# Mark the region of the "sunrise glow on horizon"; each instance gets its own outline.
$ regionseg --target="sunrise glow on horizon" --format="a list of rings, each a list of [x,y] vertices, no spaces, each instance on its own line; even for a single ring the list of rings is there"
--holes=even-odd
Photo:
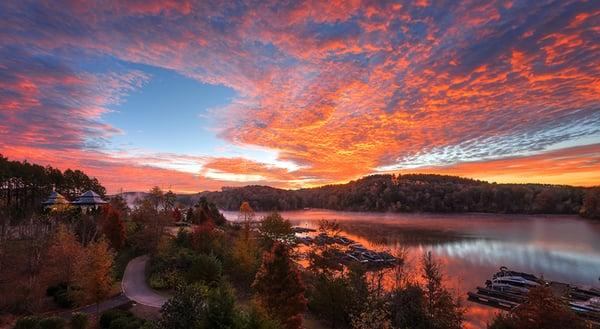
[[[245,1],[211,3],[202,1],[163,2],[153,1],[67,2],[59,6],[39,1],[7,1],[0,4],[0,152],[11,160],[22,160],[63,169],[76,168],[98,178],[109,192],[147,190],[156,185],[177,192],[194,192],[254,184],[286,188],[310,187],[345,182],[375,173],[429,173],[454,175],[502,183],[536,183],[587,186],[600,185],[600,1],[412,1],[408,2],[362,1]]]

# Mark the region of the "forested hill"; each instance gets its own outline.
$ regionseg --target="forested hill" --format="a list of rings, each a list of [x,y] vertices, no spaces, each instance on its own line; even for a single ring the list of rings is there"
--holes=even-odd
[[[243,201],[249,201],[252,207],[259,211],[282,210],[293,210],[307,208],[320,208],[337,210],[360,211],[423,212],[473,212],[574,214],[579,213],[587,188],[557,185],[525,184],[498,184],[452,176],[415,174],[409,175],[377,175],[369,176],[344,184],[296,190],[286,190],[263,186],[249,186],[237,188],[224,188],[218,192],[206,192],[200,193],[223,209],[237,210]]]

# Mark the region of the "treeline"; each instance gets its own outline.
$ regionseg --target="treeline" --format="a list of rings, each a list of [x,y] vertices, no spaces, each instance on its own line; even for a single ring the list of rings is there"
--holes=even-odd
[[[88,190],[92,190],[102,196],[107,192],[96,178],[91,178],[81,171],[68,169],[62,172],[58,169],[48,166],[46,167],[26,162],[12,161],[0,154],[0,217],[5,218],[19,219],[29,216],[34,212],[42,207],[41,203],[47,198],[53,189],[64,196],[71,200]]]
[[[499,184],[452,176],[416,174],[408,175],[373,175],[343,184],[296,190],[286,190],[263,186],[249,186],[238,188],[224,188],[218,192],[203,192],[202,195],[222,209],[237,210],[243,201],[248,201],[257,211],[286,210],[294,210],[306,208],[318,208],[349,211],[408,212],[472,212],[532,214],[536,213],[555,214],[577,214],[581,211],[586,193],[592,189],[562,185],[522,184]]]

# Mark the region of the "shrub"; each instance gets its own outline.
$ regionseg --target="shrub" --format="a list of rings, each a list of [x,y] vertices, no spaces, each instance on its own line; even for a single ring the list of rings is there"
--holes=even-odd
[[[64,328],[66,324],[66,320],[64,318],[56,316],[45,318],[39,321],[38,325],[40,329],[62,329]]]
[[[85,313],[77,312],[73,313],[70,321],[71,329],[84,329],[87,327],[89,315]]]
[[[108,329],[113,321],[119,318],[128,317],[132,317],[132,314],[130,312],[119,309],[112,309],[105,312],[101,315],[99,323],[101,328],[106,329]]]
[[[74,303],[68,290],[59,290],[53,297],[54,300],[57,305],[62,308],[68,308],[73,307]]]
[[[33,316],[26,316],[17,320],[15,324],[14,329],[33,329],[37,327],[40,320],[39,317]]]
[[[190,267],[186,274],[186,277],[189,282],[203,282],[207,284],[211,284],[220,281],[222,274],[222,267],[220,262],[215,256],[211,255],[200,254],[195,257],[194,258]]]
[[[148,282],[151,288],[159,290],[168,288],[168,286],[165,279],[163,274],[161,273],[153,273],[155,274],[151,274],[148,280]]]
[[[46,295],[50,297],[53,297],[59,290],[63,290],[66,289],[66,285],[62,283],[61,284],[50,286],[46,289]]]
[[[48,287],[46,290],[46,295],[53,297],[54,302],[61,308],[69,308],[73,306],[74,302],[73,297],[70,290],[76,290],[78,288],[70,287],[65,283],[60,283],[60,284],[53,286]]]
[[[231,287],[223,281],[219,286],[209,290],[206,297],[207,297],[206,304],[205,324],[207,328],[231,328],[234,324],[236,310],[235,309],[235,298]]]
[[[261,308],[257,305],[252,303],[248,312],[239,312],[236,318],[235,328],[246,329],[280,329],[281,325],[275,320],[270,317],[265,310]]]
[[[109,329],[136,329],[140,328],[143,324],[143,321],[132,316],[127,316],[123,317],[120,317],[113,320],[110,324]]]

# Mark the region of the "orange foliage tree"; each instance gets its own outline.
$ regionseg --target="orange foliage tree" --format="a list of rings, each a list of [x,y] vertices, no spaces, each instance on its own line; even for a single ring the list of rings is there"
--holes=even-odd
[[[82,245],[77,241],[77,237],[64,225],[60,225],[57,230],[53,238],[53,242],[48,251],[48,258],[47,262],[48,272],[51,277],[51,280],[57,283],[66,283],[68,287],[74,282],[77,272],[76,264],[81,261],[85,255],[85,251]]]
[[[113,284],[113,275],[112,271],[113,263],[113,255],[106,240],[102,240],[89,244],[86,248],[85,256],[77,263],[77,284],[82,288],[84,295],[82,299],[90,300],[96,302],[98,312],[99,303],[109,295]]]
[[[251,221],[254,217],[255,214],[254,211],[250,205],[249,202],[245,201],[241,204],[240,209],[240,215],[241,219],[245,222]]]
[[[264,254],[261,267],[256,275],[255,280],[252,286],[257,293],[258,300],[263,307],[283,324],[285,328],[292,329],[302,328],[302,314],[306,308],[307,301],[304,295],[305,288],[296,266],[290,258],[288,249],[282,243],[276,242],[270,251]]]

